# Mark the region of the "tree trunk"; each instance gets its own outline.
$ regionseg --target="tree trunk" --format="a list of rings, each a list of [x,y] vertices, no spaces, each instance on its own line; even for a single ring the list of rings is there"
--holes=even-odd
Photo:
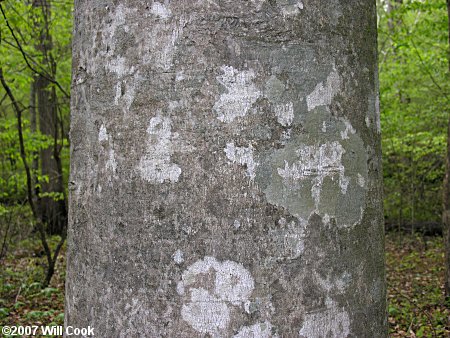
[[[445,251],[445,278],[444,282],[446,299],[450,299],[450,118],[448,122],[447,147],[445,175],[443,189],[443,213],[442,217],[443,227],[443,235]]]
[[[163,2],[77,0],[75,16],[71,136],[71,162],[68,261],[66,292],[66,326],[93,327],[96,333],[106,337],[385,337],[387,333],[384,263],[384,232],[382,206],[381,157],[376,50],[376,14],[374,1],[288,1],[282,0]]]
[[[443,188],[443,213],[442,217],[443,227],[443,235],[445,251],[445,279],[444,284],[446,299],[450,300],[450,112],[449,114],[447,132],[447,146],[446,161],[445,174]],[[450,0],[447,0],[447,8],[449,29],[448,36],[448,73],[450,77]]]
[[[58,122],[55,87],[51,86],[48,78],[43,75],[36,75],[35,86],[39,119],[39,128],[41,133],[54,140],[54,144],[45,149],[41,150],[40,159],[41,175],[48,177],[48,181],[41,181],[41,186],[40,193],[46,194],[51,193],[64,193],[64,189],[62,181],[62,170],[58,164],[58,160],[59,150],[57,145],[58,135]],[[47,226],[48,233],[53,234],[62,234],[66,227],[67,219],[67,212],[64,199],[55,199],[53,196],[45,196],[40,198],[39,207],[42,220]],[[51,77],[55,72],[56,64],[52,58],[50,51],[52,47],[52,43],[48,25],[51,11],[50,7],[50,3],[45,0],[33,0],[33,6],[42,9],[42,17],[35,24],[38,30],[39,38],[39,42],[36,48],[43,56],[43,62],[50,71]]]

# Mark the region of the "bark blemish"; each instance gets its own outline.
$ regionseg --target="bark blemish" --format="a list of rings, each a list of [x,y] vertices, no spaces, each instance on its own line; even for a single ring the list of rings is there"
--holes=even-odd
[[[219,120],[226,123],[230,123],[236,118],[246,116],[251,110],[252,106],[261,95],[261,93],[253,82],[255,75],[254,71],[252,69],[241,71],[237,70],[231,66],[223,65],[220,69],[223,74],[217,77],[218,82],[225,87],[226,92],[221,94],[219,99],[214,105],[213,109],[216,113]]]
[[[282,246],[283,250],[283,258],[296,259],[301,256],[304,250],[305,246],[306,228],[306,224],[301,221],[297,222],[295,221],[287,222],[285,218],[281,218],[278,223],[283,229],[283,236],[281,236],[284,242]]]
[[[325,82],[318,83],[315,88],[306,98],[307,106],[309,111],[310,111],[317,107],[323,106],[327,106],[331,104],[334,97],[341,89],[342,84],[342,80],[334,67],[333,70],[328,76]]]
[[[327,307],[325,311],[310,313],[306,314],[303,325],[299,332],[299,337],[303,338],[312,337],[347,337],[350,333],[350,321],[348,313],[343,307],[339,307],[335,302],[328,298],[326,302]]]
[[[105,126],[104,125],[103,123],[100,128],[98,138],[99,142],[105,141],[108,140],[108,134]]]
[[[345,150],[339,142],[335,141],[333,142],[327,142],[319,146],[314,145],[310,146],[306,145],[301,146],[297,151],[299,160],[290,164],[285,159],[285,168],[277,168],[278,174],[283,178],[285,185],[291,185],[291,182],[307,179],[312,181],[311,194],[315,202],[316,211],[318,211],[322,186],[325,178],[330,177],[333,181],[338,178],[342,194],[346,193],[349,180],[344,174],[345,170],[341,160]]]
[[[182,318],[193,328],[197,331],[203,333],[208,333],[216,337],[223,330],[227,328],[230,321],[230,310],[233,306],[238,307],[243,307],[248,300],[254,288],[254,279],[248,270],[241,264],[231,261],[220,262],[211,256],[206,256],[203,260],[199,260],[187,268],[182,275],[182,279],[177,285],[177,291],[180,296],[184,296],[184,303],[181,310]],[[205,281],[212,280],[211,284]]]
[[[284,104],[279,104],[275,106],[275,114],[277,118],[277,120],[281,125],[286,127],[291,125],[293,121],[294,117],[294,109],[293,104],[294,103],[291,102]]]
[[[111,170],[112,173],[116,173],[117,165],[114,149],[110,148],[108,154],[108,159],[106,163],[106,167],[107,169]]]
[[[116,174],[117,166],[116,155],[114,150],[113,141],[110,137],[107,130],[103,123],[100,127],[98,137],[98,141],[100,142],[105,154],[107,154],[107,159],[105,163],[105,169],[107,170],[114,175]]]
[[[172,183],[178,182],[179,177],[181,174],[181,169],[178,165],[171,162],[171,156],[173,155],[174,151],[173,141],[178,138],[178,134],[171,131],[171,121],[168,117],[158,116],[151,118],[147,131],[147,145],[146,154],[141,158],[138,169],[142,178],[151,183],[162,183],[165,181]]]
[[[299,14],[300,12],[304,7],[302,1],[290,0],[277,0],[277,2],[281,9],[283,16],[291,16]]]
[[[367,190],[366,183],[368,178],[367,155],[363,141],[347,119],[333,117],[327,107],[316,107],[314,114],[307,113],[301,117],[303,127],[306,132],[292,135],[283,148],[255,156],[259,164],[256,168],[255,181],[265,194],[268,202],[274,205],[285,207],[291,214],[299,219],[308,220],[314,213],[327,219],[323,221],[328,224],[334,219],[338,227],[351,227],[361,222],[366,199]]]
[[[151,9],[151,13],[158,17],[162,19],[166,19],[170,18],[172,14],[170,9],[168,8],[163,4],[159,2],[154,2],[152,5]]]
[[[231,143],[227,143],[226,147],[224,151],[228,159],[233,163],[237,163],[241,165],[245,165],[247,168],[247,175],[250,179],[254,179],[255,175],[255,168],[259,164],[255,162],[253,155],[253,149],[251,145],[248,147],[236,147],[232,141]]]
[[[341,131],[341,138],[342,140],[346,139],[349,139],[349,133],[354,134],[357,132],[355,130],[349,121],[347,120],[342,121],[344,122],[345,126],[345,130],[343,131]]]
[[[176,264],[180,264],[184,262],[183,252],[179,249],[177,250],[176,250],[172,257],[173,257],[173,259]]]
[[[234,334],[234,338],[247,338],[251,337],[266,338],[272,337],[271,332],[272,326],[270,322],[266,321],[265,322],[259,323],[249,326],[245,326],[241,328],[239,332],[235,335]]]

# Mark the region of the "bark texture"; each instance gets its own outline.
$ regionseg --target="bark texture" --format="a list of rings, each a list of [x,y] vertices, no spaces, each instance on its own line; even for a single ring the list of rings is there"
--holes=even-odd
[[[384,240],[381,191],[380,140],[376,56],[376,18],[374,1],[303,0],[199,1],[117,1],[77,0],[75,17],[71,136],[71,163],[68,259],[66,306],[66,325],[94,327],[98,336],[110,337],[386,337],[384,254]]]

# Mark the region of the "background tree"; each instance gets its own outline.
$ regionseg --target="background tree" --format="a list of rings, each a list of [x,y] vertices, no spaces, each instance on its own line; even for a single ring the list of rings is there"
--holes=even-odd
[[[2,144],[1,160],[3,165],[0,182],[2,193],[2,214],[20,213],[30,220],[40,236],[47,259],[45,285],[49,282],[52,275],[57,256],[65,237],[67,218],[65,208],[64,174],[67,178],[67,168],[62,161],[68,162],[66,126],[68,118],[68,95],[70,60],[70,51],[71,3],[55,2],[53,6],[61,14],[57,21],[52,20],[50,14],[50,2],[44,1],[22,2],[4,0],[1,4],[1,30],[0,52],[3,57],[0,68],[2,72],[2,84],[0,92],[2,96],[1,107],[2,115],[0,137]],[[53,253],[43,232],[60,234],[61,239]],[[21,236],[27,236],[33,228],[27,227]],[[58,42],[52,43],[50,36],[58,36]],[[9,223],[7,225],[4,244],[8,235]],[[61,72],[56,71],[57,63]],[[22,207],[28,201],[27,208]]]
[[[213,1],[191,2],[93,1],[81,0],[76,3],[75,18],[71,137],[70,213],[66,305],[66,324],[81,327],[92,326],[104,336],[202,336],[267,337],[386,336],[382,202],[381,198],[380,135],[377,85],[375,4],[371,1]]]
[[[450,301],[450,112],[447,107],[447,115],[448,120],[447,129],[447,147],[446,158],[445,175],[443,189],[443,213],[442,218],[444,230],[444,234],[445,256],[446,260],[445,275],[445,291],[447,300]],[[447,0],[447,5],[448,31],[448,54],[447,52],[448,60],[448,71],[447,76],[450,77],[450,0]]]
[[[32,4],[34,11],[39,14],[36,18],[34,23],[37,33],[37,42],[36,49],[40,54],[42,67],[46,70],[46,74],[36,74],[31,85],[31,95],[36,95],[37,101],[33,96],[32,101],[37,103],[37,110],[39,114],[39,129],[42,134],[53,140],[52,144],[40,151],[40,167],[41,175],[47,179],[41,182],[39,194],[40,194],[39,204],[40,212],[43,221],[47,227],[47,231],[51,234],[62,234],[67,229],[67,216],[65,192],[63,178],[63,171],[60,154],[63,144],[60,139],[64,142],[64,125],[58,112],[59,108],[56,87],[52,84],[51,80],[55,78],[57,64],[53,55],[53,43],[50,29],[51,21],[51,3],[46,0],[33,0]]]

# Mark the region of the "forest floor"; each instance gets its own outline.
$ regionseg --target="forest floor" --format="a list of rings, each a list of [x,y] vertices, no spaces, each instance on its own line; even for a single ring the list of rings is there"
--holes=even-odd
[[[450,304],[446,304],[444,300],[444,252],[441,237],[424,237],[393,233],[389,233],[386,237],[386,259],[388,290],[389,331],[391,337],[450,337]]]
[[[440,237],[424,237],[391,233],[386,236],[386,254],[389,308],[389,323],[390,337],[450,337],[450,306],[444,302],[443,291],[444,254]],[[28,240],[16,244],[16,249],[10,247],[10,253],[0,261],[0,326],[7,325],[29,325],[63,325],[64,319],[64,295],[65,261],[64,249],[59,258],[55,275],[50,286],[44,289],[38,281],[42,279],[44,259],[38,241]],[[56,237],[52,244],[56,245]]]

